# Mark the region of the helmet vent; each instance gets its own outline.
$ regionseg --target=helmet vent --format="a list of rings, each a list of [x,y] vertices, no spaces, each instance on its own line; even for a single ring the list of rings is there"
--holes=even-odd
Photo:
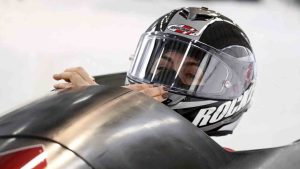
[[[179,12],[179,16],[180,15],[186,19],[187,19],[189,15],[189,11],[188,11],[184,9],[183,9]]]
[[[197,14],[194,16],[195,17],[191,19],[194,20],[200,20],[205,21],[209,20],[213,18],[214,17],[209,15],[203,14]]]

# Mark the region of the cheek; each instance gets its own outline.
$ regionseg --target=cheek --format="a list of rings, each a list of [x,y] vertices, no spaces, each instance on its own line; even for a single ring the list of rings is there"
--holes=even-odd
[[[158,66],[159,69],[163,68],[170,69],[172,68],[172,64],[168,61],[165,60],[161,60]]]
[[[183,72],[186,76],[190,78],[194,78],[195,74],[196,76],[197,70],[195,67],[189,67],[185,69],[184,68]]]
[[[180,75],[180,77],[183,83],[188,84],[188,85],[192,84],[193,81],[197,72],[197,69],[193,68],[188,68],[190,69],[186,69],[183,71],[182,72]]]

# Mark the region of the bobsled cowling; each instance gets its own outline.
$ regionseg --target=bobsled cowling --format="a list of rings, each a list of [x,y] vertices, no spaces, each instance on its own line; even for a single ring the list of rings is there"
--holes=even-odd
[[[212,169],[252,169],[256,168],[275,169],[283,168],[290,169],[298,169],[300,165],[300,144],[296,143],[283,147],[269,149],[233,152],[227,152],[197,127],[175,112],[164,105],[143,94],[122,87],[93,86],[56,92],[0,117],[0,164],[1,162],[1,155],[13,148],[17,149],[26,146],[43,145],[48,154],[59,149],[61,153],[56,153],[55,160],[69,165],[62,168],[69,168],[130,169]],[[47,159],[48,168],[61,168],[63,165],[52,165],[54,157]]]

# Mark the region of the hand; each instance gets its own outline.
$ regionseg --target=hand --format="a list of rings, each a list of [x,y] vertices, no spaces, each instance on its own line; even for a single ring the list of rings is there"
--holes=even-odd
[[[59,83],[54,85],[54,88],[57,89],[63,89],[75,87],[86,86],[97,85],[97,84],[94,80],[94,78],[89,75],[82,67],[72,67],[74,68],[69,68],[67,69],[63,72],[59,74],[54,74],[53,77],[56,80],[64,80],[67,82],[63,83]]]
[[[156,87],[156,86],[149,84],[129,84],[131,85],[124,86],[122,87],[128,88],[132,90],[141,92],[148,96],[149,96],[160,102],[162,102],[168,98],[168,94],[167,89],[163,86]]]

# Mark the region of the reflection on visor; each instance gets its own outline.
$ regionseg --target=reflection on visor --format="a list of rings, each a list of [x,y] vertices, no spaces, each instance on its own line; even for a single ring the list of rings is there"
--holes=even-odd
[[[129,77],[137,81],[142,82],[158,84],[162,84],[169,87],[172,90],[180,91],[184,93],[201,97],[219,98],[227,92],[228,97],[234,97],[239,94],[233,90],[228,93],[228,89],[232,86],[227,85],[225,88],[225,83],[235,84],[232,80],[234,75],[228,66],[219,58],[223,55],[217,55],[212,52],[207,51],[208,46],[201,47],[199,44],[195,45],[191,42],[186,42],[160,36],[144,35],[139,44],[133,64],[128,74]]]

